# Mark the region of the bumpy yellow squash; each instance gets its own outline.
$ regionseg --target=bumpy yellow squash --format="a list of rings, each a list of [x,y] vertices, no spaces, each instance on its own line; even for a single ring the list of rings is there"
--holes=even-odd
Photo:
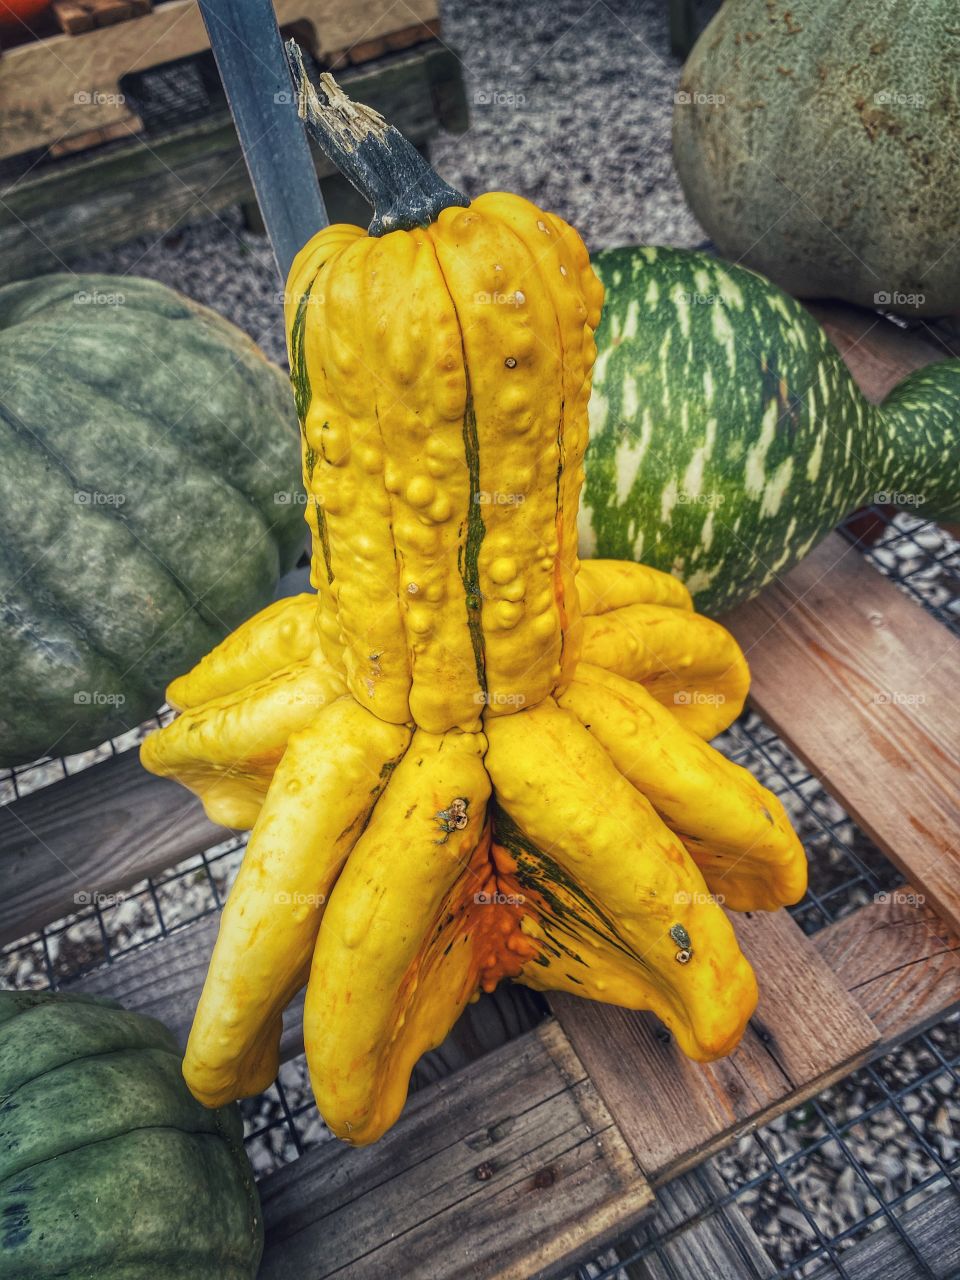
[[[576,519],[601,290],[578,235],[558,218],[511,194],[486,194],[470,204],[437,180],[376,115],[355,109],[326,76],[324,104],[307,88],[303,101],[335,159],[368,191],[392,171],[399,195],[377,212],[370,235],[347,225],[325,228],[298,255],[288,281],[287,322],[314,549],[311,593],[277,603],[246,624],[169,690],[182,715],[143,744],[143,764],[192,787],[215,820],[254,828],[225,912],[183,1067],[192,1092],[210,1107],[263,1089],[276,1075],[282,1009],[306,981],[305,1044],[316,1098],[331,1129],[356,1144],[376,1140],[398,1117],[417,1057],[442,1041],[466,1003],[504,978],[657,1012],[689,1056],[709,1060],[734,1048],[756,1004],[756,982],[722,907],[771,909],[798,899],[805,889],[805,857],[776,798],[706,744],[741,711],[749,678],[744,658],[722,627],[695,615],[683,586],[640,565],[577,561]]]

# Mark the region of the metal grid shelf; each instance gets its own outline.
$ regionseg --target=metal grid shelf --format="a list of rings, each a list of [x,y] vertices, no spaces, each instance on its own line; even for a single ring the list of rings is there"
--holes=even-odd
[[[886,1273],[846,1265],[870,1233],[886,1229],[906,1260],[898,1276],[952,1277],[949,1258],[934,1258],[914,1227],[918,1207],[939,1194],[960,1232],[960,1143],[952,1137],[946,1101],[960,1096],[960,1022],[950,1017],[817,1097],[744,1138],[685,1177],[699,1184],[707,1208],[693,1220],[671,1225],[652,1220],[598,1258],[568,1273],[568,1280],[684,1280],[689,1273],[691,1232],[713,1223],[743,1265],[730,1275],[855,1280]],[[93,968],[113,961],[219,911],[246,844],[239,835],[115,896],[78,902],[78,912],[0,950],[0,983],[17,987],[63,987]],[[747,711],[717,743],[726,755],[754,772],[783,802],[803,841],[811,863],[811,890],[791,913],[809,935],[901,884],[901,876],[760,718]],[[960,635],[960,545],[925,521],[873,508],[869,545],[862,540],[863,515],[848,532],[871,562],[954,632]],[[262,1096],[242,1102],[248,1151],[259,1177],[330,1138],[313,1102],[303,1056],[282,1065],[278,1081]],[[170,717],[161,717],[82,757],[38,762],[0,774],[0,799],[10,801],[135,745],[152,726]],[[755,1237],[750,1248],[743,1246],[741,1220]],[[769,1259],[769,1267],[757,1262],[756,1241]],[[933,1108],[932,1126],[920,1121]]]
[[[926,1032],[799,1108],[741,1140],[739,1146],[710,1160],[686,1177],[698,1180],[711,1207],[702,1219],[726,1228],[732,1248],[742,1247],[741,1236],[727,1221],[727,1211],[734,1207],[744,1216],[770,1257],[770,1269],[760,1269],[744,1250],[742,1276],[778,1280],[880,1277],[888,1272],[847,1266],[844,1257],[870,1233],[885,1227],[894,1233],[911,1265],[896,1275],[937,1278],[956,1276],[957,1270],[940,1268],[927,1240],[916,1239],[910,1229],[912,1212],[936,1193],[952,1192],[942,1211],[960,1219],[960,1160],[945,1152],[957,1148],[951,1138],[932,1143],[916,1119],[927,1095],[956,1096],[960,1082],[960,1037],[956,1020],[951,1019]],[[686,1222],[671,1233],[653,1234],[642,1228],[608,1253],[616,1256],[581,1266],[573,1274],[577,1280],[643,1280],[662,1277],[685,1280],[678,1266],[684,1235],[695,1228]],[[909,1168],[903,1160],[902,1186],[893,1192],[870,1172],[858,1152],[868,1131],[892,1128],[881,1121],[894,1118],[899,1122],[901,1148],[912,1147],[917,1155]],[[928,1064],[903,1082],[904,1062],[917,1059]],[[710,1170],[728,1187],[718,1195]],[[819,1199],[810,1189],[818,1183],[828,1189]],[[847,1113],[852,1099],[857,1100],[853,1116]],[[859,1102],[862,1093],[873,1100]]]

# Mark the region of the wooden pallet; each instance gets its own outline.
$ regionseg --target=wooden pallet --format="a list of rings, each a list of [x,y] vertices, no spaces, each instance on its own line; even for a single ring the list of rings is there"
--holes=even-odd
[[[227,208],[253,201],[252,187],[232,120],[225,105],[219,113],[147,140],[130,133],[131,123],[123,120],[100,130],[100,142],[113,137],[113,146],[88,148],[89,138],[69,139],[57,144],[63,153],[77,145],[79,155],[37,168],[24,177],[0,183],[0,284],[50,270],[62,270],[74,257],[142,235],[159,236],[185,222],[207,219]],[[467,127],[460,60],[437,40],[337,73],[350,95],[384,113],[416,146],[424,146],[439,128],[458,133]],[[313,157],[331,220],[368,222],[370,212],[348,182],[316,148]]]
[[[262,230],[247,169],[229,110],[214,86],[207,38],[196,0],[159,0],[152,10],[133,0],[66,0],[62,7],[76,32],[16,46],[0,58],[0,283],[67,268],[74,258],[143,235],[159,236],[187,222],[208,219],[237,204],[243,207],[248,226]],[[324,66],[333,67],[352,97],[380,111],[421,148],[440,129],[461,133],[467,125],[461,61],[439,38],[438,0],[363,0],[363,4],[339,5],[330,0],[275,0],[278,21]],[[367,221],[370,213],[352,187],[314,146],[313,157],[328,213],[333,221]],[[144,98],[146,123],[136,114],[131,95],[144,93],[125,77],[156,71]],[[194,94],[196,116],[166,118],[170,98]]]
[[[53,9],[54,15],[62,31],[68,35],[77,35],[102,27],[112,26],[144,15],[152,10],[152,0],[54,0]]]
[[[140,14],[128,14],[123,3],[115,9],[127,19],[111,25],[94,25],[82,30],[16,46],[0,57],[0,116],[4,123],[0,144],[0,158],[13,156],[81,134],[130,121],[131,115],[120,86],[121,77],[209,50],[209,43],[196,0],[167,0]],[[402,49],[437,34],[438,0],[363,0],[363,4],[343,4],[333,0],[275,0],[277,19],[283,27],[296,27],[301,41],[323,63],[333,65],[363,61],[394,49]],[[74,3],[70,8],[83,9],[89,6]]]
[[[960,1001],[960,869],[956,844],[960,747],[953,705],[960,669],[958,643],[903,593],[873,571],[850,544],[834,534],[782,581],[727,619],[748,655],[753,672],[752,703],[903,873],[908,887],[859,909],[807,939],[787,914],[737,916],[736,931],[761,980],[761,1004],[737,1052],[718,1064],[690,1064],[651,1017],[558,995],[546,1011],[539,997],[508,986],[470,1007],[445,1044],[421,1062],[404,1116],[381,1143],[358,1151],[327,1143],[260,1181],[267,1231],[264,1280],[407,1276],[419,1280],[547,1277],[619,1236],[654,1208],[653,1189],[663,1189],[653,1223],[693,1216],[704,1186],[677,1177],[723,1146],[942,1017]],[[186,791],[142,773],[132,753],[109,760],[10,805],[0,813],[0,941],[10,941],[75,909],[74,893],[116,893],[223,839]],[[207,917],[82,978],[75,985],[162,1018],[184,1039],[210,952],[217,921]],[[834,310],[824,315],[869,394],[880,394],[908,369],[945,353],[858,312]],[[704,1223],[696,1234],[677,1239],[674,1264],[708,1273],[716,1226]],[[302,1052],[299,1006],[290,1010],[281,1047],[285,1060]],[[760,1248],[744,1222],[737,1244],[740,1260]]]

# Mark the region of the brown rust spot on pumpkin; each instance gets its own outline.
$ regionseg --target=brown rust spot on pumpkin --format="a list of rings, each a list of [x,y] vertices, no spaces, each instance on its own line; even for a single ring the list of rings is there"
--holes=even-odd
[[[862,96],[855,100],[854,107],[871,143],[881,131],[892,137],[898,137],[902,132],[902,126],[890,113],[881,107],[869,102]]]

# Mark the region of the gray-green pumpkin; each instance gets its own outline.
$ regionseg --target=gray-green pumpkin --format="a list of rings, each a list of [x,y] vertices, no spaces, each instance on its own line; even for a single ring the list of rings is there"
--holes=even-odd
[[[305,542],[295,413],[287,379],[240,329],[159,283],[127,277],[53,275],[0,288],[0,613],[0,766],[88,748],[153,714],[168,683],[272,597],[279,576],[294,564]]]
[[[682,74],[674,114],[673,141],[676,166],[692,209],[723,255],[759,269],[797,296],[833,296],[910,315],[960,311],[960,245],[957,222],[960,205],[960,11],[955,0],[822,0],[798,5],[764,0],[727,0],[694,47]]]
[[[0,1280],[253,1280],[263,1248],[263,1225],[255,1183],[243,1148],[241,1119],[235,1105],[209,1111],[192,1098],[181,1076],[179,1051],[171,1034],[156,1020],[123,1010],[110,1001],[44,992],[0,992]]]

